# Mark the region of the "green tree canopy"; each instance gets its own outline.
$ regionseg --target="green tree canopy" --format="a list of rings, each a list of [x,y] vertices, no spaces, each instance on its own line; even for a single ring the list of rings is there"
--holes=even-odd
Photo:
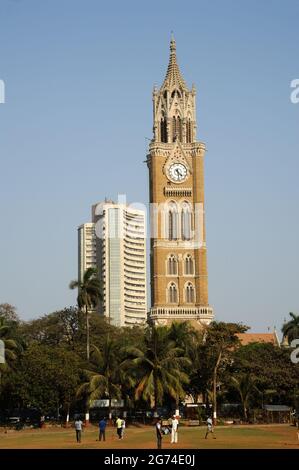
[[[176,346],[175,341],[170,338],[170,333],[169,328],[160,326],[161,327],[148,327],[145,332],[144,341],[144,350],[137,347],[126,348],[129,359],[124,363],[124,367],[138,370],[138,377],[136,383],[135,399],[141,398],[150,403],[156,412],[158,406],[162,404],[163,398],[167,393],[178,405],[179,400],[185,397],[185,392],[184,387],[189,381],[188,375],[185,371],[191,364],[189,358],[184,354],[184,350]]]
[[[256,386],[260,392],[260,397],[256,396],[256,403],[261,400],[265,401],[265,399],[275,403],[282,404],[292,403],[294,394],[299,388],[299,365],[293,364],[290,359],[290,351],[278,347],[270,343],[252,343],[245,346],[242,346],[235,351],[230,369],[231,375],[240,374],[251,374],[255,381]],[[271,395],[267,392],[271,390]]]
[[[284,324],[282,328],[283,336],[287,339],[289,344],[295,339],[299,338],[299,315],[293,314],[295,313],[290,312],[289,314],[291,318],[288,322]]]
[[[90,360],[90,368],[84,370],[84,374],[87,379],[78,389],[77,394],[80,397],[86,397],[88,404],[88,409],[92,402],[94,400],[105,398],[109,399],[109,413],[111,408],[111,398],[120,398],[121,394],[120,372],[119,368],[120,364],[120,353],[118,343],[108,335],[107,336],[101,350],[93,345]]]
[[[54,348],[36,343],[32,343],[18,359],[16,370],[14,370],[11,379],[11,383],[6,383],[6,393],[11,395],[8,402],[12,403],[11,397],[15,406],[20,407],[30,407],[39,409],[42,414],[48,414],[57,413],[57,409],[61,409],[65,410],[69,407],[70,403],[74,401],[76,392],[80,379],[79,375],[81,364],[80,360],[72,351],[67,351],[60,347]]]

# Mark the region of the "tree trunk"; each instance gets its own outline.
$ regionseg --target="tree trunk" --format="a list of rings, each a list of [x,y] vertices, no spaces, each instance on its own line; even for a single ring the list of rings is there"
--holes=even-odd
[[[109,424],[112,424],[112,419],[111,404],[111,398],[109,394],[108,403],[108,410]]]
[[[208,394],[206,389],[202,394],[203,398],[203,403],[205,403],[207,411],[209,408],[209,399]]]
[[[90,404],[89,400],[87,400],[86,405],[85,420],[85,425],[86,427],[89,426],[90,422],[89,423],[90,417],[89,412]]]
[[[244,419],[247,423],[247,411],[246,404],[243,405],[244,415]]]
[[[215,367],[213,374],[213,422],[214,426],[216,424],[217,416],[217,370]]]
[[[66,428],[69,427],[70,410],[70,398],[69,396],[69,400],[67,404],[66,414],[66,418],[65,425]]]
[[[245,422],[247,422],[247,397],[243,398],[243,394],[242,393],[241,397],[243,405],[243,413]]]
[[[154,417],[158,417],[158,413],[157,409],[158,405],[158,391],[157,380],[154,372]]]
[[[213,424],[216,425],[217,419],[217,374],[219,365],[221,360],[222,354],[222,352],[220,352],[214,369],[213,374]]]
[[[90,358],[90,334],[89,319],[89,315],[88,308],[86,305],[86,348],[87,358],[88,362]]]

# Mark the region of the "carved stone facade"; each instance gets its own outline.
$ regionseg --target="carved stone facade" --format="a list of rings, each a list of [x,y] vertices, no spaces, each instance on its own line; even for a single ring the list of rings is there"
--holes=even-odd
[[[165,79],[160,89],[155,88],[153,93],[154,135],[149,147],[149,154],[147,158],[149,173],[151,212],[151,295],[152,308],[149,313],[149,321],[158,324],[167,324],[174,320],[190,320],[198,326],[210,323],[213,319],[213,311],[208,302],[208,281],[204,202],[204,166],[205,144],[196,140],[196,91],[194,85],[190,91],[182,77],[176,60],[176,45],[173,37],[170,44],[170,59]]]

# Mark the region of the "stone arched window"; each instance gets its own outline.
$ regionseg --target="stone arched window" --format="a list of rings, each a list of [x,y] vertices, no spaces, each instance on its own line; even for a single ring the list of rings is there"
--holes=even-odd
[[[166,143],[167,143],[167,122],[165,118],[166,117],[162,117],[161,121],[160,122],[160,134],[161,142]]]
[[[180,142],[182,142],[182,122],[180,116],[178,116],[177,119],[177,137]]]
[[[177,126],[176,117],[174,116],[172,120],[172,141],[174,142],[176,140],[177,132]]]
[[[187,143],[191,143],[192,141],[192,126],[191,119],[190,116],[187,120],[186,127],[186,137]]]
[[[177,140],[182,141],[182,122],[180,116],[175,117],[175,115],[172,120],[172,140],[173,142]]]
[[[184,260],[184,274],[187,275],[194,275],[194,264],[193,257],[189,254],[187,254]]]
[[[176,89],[172,91],[171,96],[172,99],[176,97],[176,95],[179,100],[181,97],[181,92],[180,94],[179,90]]]
[[[171,303],[178,303],[178,292],[176,284],[172,282],[169,286],[168,289],[168,302]]]
[[[178,236],[178,215],[177,206],[175,202],[171,202],[168,206],[167,215],[168,236],[169,241],[170,240],[177,240]]]
[[[182,240],[189,240],[191,239],[192,225],[192,215],[190,205],[186,202],[184,202],[181,208],[181,236]]]
[[[188,282],[185,287],[185,297],[186,303],[194,303],[195,301],[195,292],[193,284],[190,282]]]
[[[167,264],[167,274],[169,275],[173,275],[177,276],[178,272],[178,261],[176,256],[172,254],[168,257]]]

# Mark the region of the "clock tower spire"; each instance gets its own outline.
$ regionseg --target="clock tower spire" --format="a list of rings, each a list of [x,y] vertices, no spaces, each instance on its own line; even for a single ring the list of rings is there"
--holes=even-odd
[[[160,89],[153,88],[153,138],[150,144],[147,160],[149,171],[151,211],[151,277],[152,307],[149,314],[149,321],[159,324],[166,324],[174,320],[182,321],[189,320],[198,325],[207,324],[213,319],[213,311],[208,302],[207,251],[206,247],[204,197],[204,164],[205,144],[196,140],[196,91],[194,86],[189,90],[177,64],[176,43],[172,36],[170,44],[170,55],[166,76]]]
[[[169,143],[178,140],[183,143],[190,143],[195,140],[196,134],[196,126],[195,103],[196,91],[194,85],[190,91],[187,86],[181,74],[177,60],[176,51],[176,43],[173,36],[170,43],[170,53],[169,62],[165,78],[160,90],[154,89],[153,95],[154,111],[154,141],[158,142]]]

